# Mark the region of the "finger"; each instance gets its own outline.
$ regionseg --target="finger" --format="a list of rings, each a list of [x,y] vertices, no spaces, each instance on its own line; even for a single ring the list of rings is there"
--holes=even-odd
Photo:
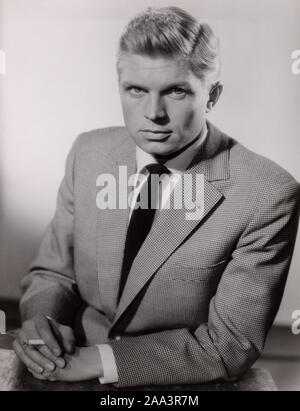
[[[45,343],[50,349],[54,355],[58,357],[62,354],[62,351],[57,337],[54,333],[52,328],[49,323],[49,320],[44,316],[38,316],[35,320],[36,328],[40,336],[44,341]]]
[[[56,378],[55,374],[50,374],[46,372],[39,374],[35,373],[35,371],[29,368],[28,369],[28,370],[33,376],[34,377],[40,380],[47,381],[57,381],[57,376]]]
[[[30,359],[44,369],[46,369],[49,371],[53,371],[55,368],[55,362],[51,361],[47,358],[46,358],[33,346],[27,345],[26,342],[26,337],[25,333],[21,330],[19,333],[19,338],[22,344],[22,348],[25,354]]]
[[[32,369],[35,373],[40,374],[44,371],[44,369],[29,358],[24,351],[21,345],[20,344],[18,339],[15,339],[13,343],[13,347],[18,358],[24,363],[26,367]]]
[[[46,358],[57,365],[58,367],[63,368],[65,365],[65,360],[62,358],[57,358],[46,345],[38,345],[40,346],[35,346],[36,350],[37,350]],[[25,321],[23,324],[27,334],[33,339],[33,337],[37,338],[40,336],[39,335],[36,329],[35,323],[32,319],[31,321]]]
[[[27,352],[28,357],[37,362],[41,367],[46,368],[50,371],[55,368],[55,364],[61,368],[65,366],[65,362],[64,359],[57,359],[45,345],[41,346],[31,346],[27,344],[28,339],[26,334],[22,329],[18,333],[18,338],[21,345],[25,353]],[[38,352],[40,352],[42,356],[37,356]]]
[[[32,368],[28,368],[28,372],[30,372],[33,376],[34,377],[37,379],[42,380],[46,380],[49,378],[45,375],[36,373]]]
[[[23,330],[27,338],[26,344],[27,342],[30,346],[29,341],[32,340],[37,340],[35,341],[41,340],[42,342],[42,340],[38,331],[36,327],[35,320],[36,322],[36,316],[34,319],[23,322],[22,327],[22,332]],[[38,351],[39,347],[41,347],[44,345],[40,345],[32,344]],[[53,355],[52,356],[48,359],[52,359]]]
[[[48,321],[49,325],[58,341],[61,347],[63,346],[63,337],[60,331],[61,324],[59,324],[56,320],[52,318],[47,316]]]
[[[67,353],[72,354],[74,353],[76,344],[74,333],[72,329],[70,327],[58,324],[57,323],[60,332],[63,338],[63,344],[65,349]]]
[[[41,345],[43,346],[38,346],[37,349],[43,356],[53,362],[60,368],[64,368],[66,364],[64,358],[59,358],[53,354],[49,348],[45,345]]]

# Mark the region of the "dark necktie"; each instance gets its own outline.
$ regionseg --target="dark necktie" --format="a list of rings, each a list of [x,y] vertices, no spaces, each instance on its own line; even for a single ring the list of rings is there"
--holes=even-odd
[[[118,299],[119,302],[132,264],[140,248],[147,236],[151,228],[153,222],[156,209],[151,207],[151,205],[157,204],[159,190],[159,186],[156,184],[158,179],[151,176],[155,175],[160,176],[163,174],[168,174],[171,172],[163,165],[154,163],[147,166],[146,167],[149,173],[146,182],[143,184],[136,201],[146,208],[137,208],[133,209],[126,236],[120,284]],[[142,199],[147,199],[146,204]]]

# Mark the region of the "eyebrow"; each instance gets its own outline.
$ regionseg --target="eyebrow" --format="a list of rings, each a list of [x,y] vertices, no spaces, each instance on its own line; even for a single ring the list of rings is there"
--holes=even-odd
[[[177,82],[170,83],[165,86],[161,91],[165,91],[174,88],[178,88],[182,87],[186,88],[191,89],[191,86],[189,82],[185,81],[175,81]],[[134,82],[125,81],[121,83],[122,86],[126,88],[131,87],[137,87],[142,89],[146,89],[146,87],[138,84]]]

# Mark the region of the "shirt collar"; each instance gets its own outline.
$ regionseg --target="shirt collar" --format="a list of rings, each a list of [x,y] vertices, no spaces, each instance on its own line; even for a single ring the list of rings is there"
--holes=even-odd
[[[199,150],[200,147],[204,142],[207,136],[207,128],[206,124],[205,124],[200,134],[198,139],[190,146],[185,150],[177,156],[165,162],[164,165],[169,169],[172,174],[179,173],[183,173],[191,162]],[[140,173],[145,166],[152,163],[158,163],[157,159],[151,154],[144,151],[138,146],[136,146],[136,155],[137,169],[137,173]]]

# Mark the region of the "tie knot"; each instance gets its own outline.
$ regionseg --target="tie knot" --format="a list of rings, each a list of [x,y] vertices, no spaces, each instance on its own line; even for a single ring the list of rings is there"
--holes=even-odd
[[[154,174],[158,174],[159,176],[163,174],[170,174],[170,170],[168,168],[161,164],[157,163],[154,163],[147,165],[145,168],[148,170],[151,175]]]

